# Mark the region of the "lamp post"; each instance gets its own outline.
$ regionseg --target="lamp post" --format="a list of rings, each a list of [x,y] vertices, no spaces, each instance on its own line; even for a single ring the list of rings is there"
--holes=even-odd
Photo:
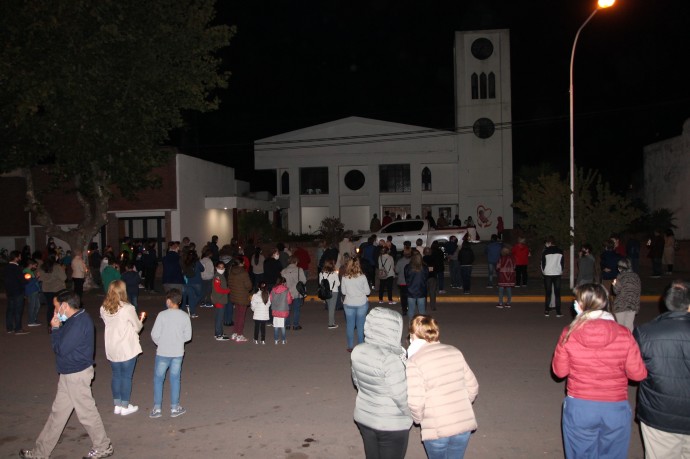
[[[571,241],[570,248],[570,261],[569,265],[570,273],[570,289],[574,288],[575,245],[575,220],[574,197],[575,184],[574,149],[574,102],[573,79],[573,67],[576,47],[579,36],[583,29],[587,25],[600,9],[612,7],[616,0],[598,0],[597,7],[582,24],[577,31],[573,43],[571,53],[569,79],[569,117],[570,139],[570,155],[569,160],[570,182],[570,237]]]

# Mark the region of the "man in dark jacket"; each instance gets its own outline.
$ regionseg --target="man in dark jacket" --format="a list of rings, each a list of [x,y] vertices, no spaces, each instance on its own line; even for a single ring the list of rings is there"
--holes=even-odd
[[[173,288],[183,291],[185,282],[180,261],[180,243],[176,241],[170,243],[167,254],[165,256],[162,261],[163,270],[162,279],[163,286],[166,292]]]
[[[664,300],[668,311],[648,323],[636,328],[633,334],[639,345],[641,354],[648,371],[648,377],[639,384],[637,408],[637,416],[640,421],[645,450],[645,457],[650,459],[685,458],[690,450],[690,398],[687,393],[690,386],[690,367],[687,360],[690,355],[690,281],[674,281],[666,292]]]
[[[10,252],[9,257],[10,261],[6,266],[4,272],[4,282],[7,298],[6,323],[6,328],[8,333],[21,334],[25,334],[29,332],[24,330],[23,331],[21,323],[24,306],[24,278],[21,267],[19,265],[21,257],[21,253],[17,250]]]
[[[91,458],[104,458],[113,455],[113,447],[106,433],[92,394],[91,383],[94,377],[94,323],[86,311],[80,308],[80,298],[74,293],[67,290],[59,291],[53,301],[55,312],[51,321],[51,343],[56,356],[56,366],[59,377],[57,393],[48,419],[39,436],[33,449],[21,450],[19,455],[23,458],[48,458],[57,444],[73,410],[77,412],[77,417],[87,431],[92,443],[92,450],[84,457]]]

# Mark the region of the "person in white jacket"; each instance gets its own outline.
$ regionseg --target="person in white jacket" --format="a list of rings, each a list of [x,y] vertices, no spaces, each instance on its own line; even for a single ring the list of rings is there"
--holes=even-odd
[[[369,284],[365,274],[363,273],[358,256],[350,260],[346,266],[341,282],[341,291],[344,296],[344,308],[346,320],[347,351],[351,353],[354,346],[354,330],[357,329],[358,337],[358,343],[364,342],[364,325],[368,309],[368,296],[371,292]]]
[[[266,325],[269,321],[270,317],[269,309],[271,305],[270,292],[265,282],[261,282],[258,286],[258,290],[252,297],[250,306],[253,312],[254,328],[254,343],[259,345],[259,336],[262,345],[265,345]]]
[[[130,404],[130,399],[133,374],[138,356],[142,351],[139,338],[139,334],[143,327],[142,320],[138,317],[134,306],[128,302],[125,283],[119,279],[110,284],[107,295],[100,309],[100,315],[105,324],[105,331],[104,335],[106,356],[111,363],[112,375],[112,381],[111,385],[114,405],[114,414],[125,416],[138,411],[138,406]]]
[[[331,297],[325,300],[328,311],[328,329],[335,329],[339,327],[335,322],[335,310],[340,288],[340,278],[338,270],[336,268],[336,262],[331,259],[327,259],[324,263],[323,269],[319,274],[318,280],[320,285],[324,280],[328,283],[331,293]]]

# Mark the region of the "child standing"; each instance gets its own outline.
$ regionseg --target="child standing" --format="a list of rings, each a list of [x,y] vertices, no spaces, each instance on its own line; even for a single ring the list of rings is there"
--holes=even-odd
[[[515,259],[511,253],[511,250],[504,246],[501,250],[499,260],[496,265],[496,270],[498,274],[498,301],[497,308],[510,308],[512,299],[512,287],[514,287],[516,282]],[[507,301],[504,305],[504,290],[507,297]]]
[[[252,296],[251,303],[251,308],[254,313],[253,315],[254,325],[254,340],[255,344],[259,344],[259,333],[261,340],[261,345],[265,344],[266,325],[269,320],[269,309],[271,305],[270,295],[265,282],[260,282],[258,285],[258,291]]]
[[[293,299],[286,284],[286,279],[280,275],[277,279],[275,287],[272,290],[270,294],[270,301],[273,314],[274,339],[277,346],[281,333],[282,335],[282,344],[286,344],[286,337],[285,318],[289,317],[290,309],[290,305]]]
[[[223,333],[223,327],[224,311],[228,302],[228,297],[230,290],[227,286],[227,281],[224,275],[225,271],[225,264],[219,261],[216,265],[216,267],[213,279],[211,298],[215,311],[215,339],[219,341],[228,341],[230,338]]]
[[[126,268],[126,272],[122,274],[121,279],[126,285],[126,293],[130,303],[134,306],[136,311],[138,306],[138,302],[139,286],[142,281],[136,269],[135,263],[132,261],[128,261]]]
[[[187,411],[179,405],[181,368],[184,355],[184,344],[192,339],[191,319],[188,314],[179,309],[182,299],[182,294],[179,289],[172,288],[166,295],[166,310],[158,314],[151,333],[152,340],[158,346],[154,366],[154,405],[150,415],[151,419],[163,416],[161,411],[163,386],[166,374],[169,370],[171,413],[171,417],[178,417]]]
[[[38,265],[34,258],[27,261],[25,269],[23,270],[24,278],[24,287],[28,308],[28,326],[33,327],[42,325],[38,321],[38,313],[40,309],[40,294],[41,288],[37,272],[36,272]]]

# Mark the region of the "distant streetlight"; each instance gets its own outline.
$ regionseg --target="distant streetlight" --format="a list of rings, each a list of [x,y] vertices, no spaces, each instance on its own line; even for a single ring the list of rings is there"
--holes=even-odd
[[[572,47],[570,63],[569,110],[570,132],[570,161],[569,165],[570,175],[570,236],[571,240],[570,251],[570,289],[574,287],[575,246],[575,223],[574,200],[575,181],[574,152],[574,115],[573,68],[576,46],[580,33],[600,9],[612,7],[616,0],[599,0],[596,8],[579,28],[575,36]]]

